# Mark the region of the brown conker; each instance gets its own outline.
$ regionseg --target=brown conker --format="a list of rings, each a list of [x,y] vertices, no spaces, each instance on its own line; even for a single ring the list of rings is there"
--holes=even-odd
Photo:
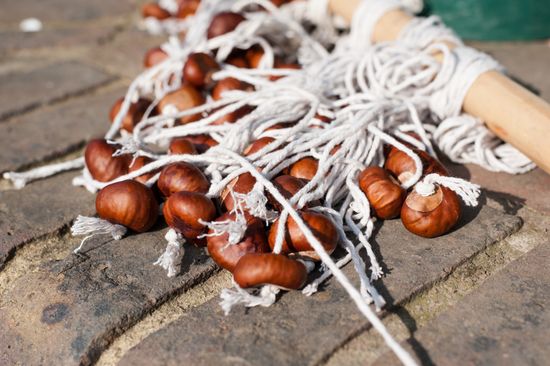
[[[174,155],[179,154],[186,154],[193,155],[197,154],[197,150],[194,144],[186,138],[176,138],[171,140],[169,147],[169,153]]]
[[[433,238],[444,234],[450,231],[456,224],[460,217],[461,209],[459,200],[455,192],[445,187],[437,186],[433,195],[425,197],[419,194],[414,190],[408,195],[401,209],[401,219],[406,229],[417,235],[428,238]]]
[[[256,179],[249,173],[243,173],[233,180],[225,187],[220,196],[223,205],[229,212],[235,208],[235,203],[232,194],[230,194],[231,190],[235,193],[248,194],[253,188],[256,183]]]
[[[190,85],[184,85],[179,89],[167,94],[159,101],[158,108],[161,112],[169,105],[173,105],[178,111],[184,111],[204,104],[205,98],[197,89]],[[202,115],[198,113],[193,115],[183,117],[177,120],[179,123],[184,124],[199,120]]]
[[[205,240],[197,238],[206,231],[206,226],[200,222],[210,222],[216,217],[216,209],[212,200],[202,193],[188,192],[176,192],[170,196],[165,203],[163,209],[163,213],[167,224],[195,244],[203,246],[206,244]]]
[[[241,257],[248,253],[262,253],[269,252],[269,246],[267,242],[267,237],[263,221],[249,214],[245,214],[247,228],[241,241],[236,244],[228,244],[229,234],[225,232],[223,235],[207,237],[207,246],[209,254],[218,265],[232,272],[235,266]],[[236,213],[226,213],[214,221],[236,221]],[[210,229],[209,234],[214,233]]]
[[[294,163],[290,168],[289,175],[293,176],[297,178],[308,180],[312,180],[317,172],[318,168],[318,161],[311,157],[306,157]]]
[[[188,58],[184,66],[183,73],[184,80],[196,87],[200,88],[209,87],[212,83],[212,76],[215,72],[220,70],[220,66],[216,60],[211,55],[202,52],[198,53],[191,53]]]
[[[282,175],[277,177],[273,180],[273,184],[284,197],[288,200],[292,198],[295,194],[303,188],[307,184],[302,180],[289,175]],[[267,197],[269,201],[279,212],[283,209],[280,204],[272,195],[268,193]]]
[[[108,182],[112,180],[128,173],[129,165],[131,161],[131,155],[112,156],[120,146],[107,143],[104,139],[96,139],[89,142],[85,150],[84,154],[86,166],[94,179],[101,182]]]
[[[178,162],[166,166],[162,170],[157,185],[159,189],[166,198],[177,192],[184,191],[203,193],[204,194],[208,192],[210,184],[205,175],[197,167],[192,164],[184,162]]]
[[[237,79],[230,77],[219,80],[212,90],[211,95],[214,100],[218,100],[222,99],[222,94],[227,91],[234,90],[248,90],[252,87],[250,85]]]
[[[163,20],[168,18],[172,15],[166,10],[159,6],[158,4],[154,3],[147,3],[142,6],[142,14],[143,18],[153,17],[159,20]]]
[[[393,174],[401,183],[405,183],[411,176],[413,176],[416,170],[416,166],[413,159],[403,151],[395,148],[390,150],[385,163],[384,168]],[[417,154],[422,162],[423,166],[423,176],[434,173],[444,176],[448,176],[448,172],[444,166],[436,159],[424,151],[417,149],[413,149],[413,152]]]
[[[188,140],[194,144],[196,149],[199,154],[201,154],[205,152],[210,148],[215,146],[219,143],[213,138],[209,135],[205,134],[200,134],[198,135],[191,135],[184,137]]]
[[[330,255],[333,252],[337,245],[339,237],[337,229],[333,221],[327,216],[323,214],[311,211],[300,211],[300,215],[315,236]],[[282,246],[281,253],[298,253],[302,256],[315,260],[319,260],[318,256],[292,217],[289,217],[287,221]],[[279,220],[278,218],[273,224],[270,230],[268,240],[271,249],[275,247]]]
[[[129,132],[133,132],[134,127],[141,121],[145,113],[149,107],[151,103],[148,99],[140,98],[137,102],[131,103],[129,108],[127,112],[124,116],[122,120],[121,128]],[[111,123],[113,123],[120,110],[122,105],[124,101],[124,97],[120,97],[115,103],[111,109],[109,116]]]
[[[144,156],[138,156],[134,161],[129,167],[129,173],[136,171],[140,169],[153,161],[152,159]],[[158,169],[134,178],[137,181],[144,184],[150,179],[158,173]]]
[[[406,197],[406,190],[402,188],[399,184],[387,171],[379,167],[373,166],[365,169],[359,174],[358,178],[359,186],[368,199],[370,204],[373,209],[376,216],[381,219],[391,219],[399,216],[403,203]]]
[[[247,147],[243,152],[244,156],[249,156],[259,151],[265,147],[266,146],[275,141],[275,138],[266,136],[267,137],[262,137],[256,140]]]
[[[122,225],[136,232],[144,232],[150,229],[155,223],[158,217],[159,211],[159,207],[151,189],[141,183],[132,180],[128,180],[111,184],[103,188],[96,197],[96,210],[99,217],[112,223]]]
[[[280,254],[266,253],[251,253],[243,256],[234,268],[233,275],[235,281],[241,288],[250,288],[268,284],[277,286],[286,289],[298,289],[302,287],[307,280],[307,269],[303,263]]]
[[[244,16],[238,13],[226,11],[227,12],[221,12],[215,15],[211,21],[207,31],[207,38],[209,39],[214,38],[232,31],[243,21],[247,19]]]
[[[201,2],[201,0],[179,0],[179,5],[178,10],[176,16],[177,18],[184,19],[191,15],[195,14]]]
[[[156,65],[160,63],[168,58],[168,54],[160,47],[155,47],[150,49],[145,53],[145,55],[143,61],[144,67],[149,68]]]

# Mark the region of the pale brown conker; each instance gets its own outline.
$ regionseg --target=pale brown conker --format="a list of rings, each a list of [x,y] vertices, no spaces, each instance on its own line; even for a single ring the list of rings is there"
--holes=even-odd
[[[277,286],[286,289],[298,289],[302,287],[307,280],[307,270],[304,264],[299,261],[291,259],[281,254],[265,253],[251,253],[243,256],[234,268],[233,275],[235,281],[240,287],[245,288],[255,287],[268,284]]]
[[[365,169],[358,176],[359,185],[361,189],[366,196],[377,217],[381,219],[391,219],[399,216],[403,203],[406,197],[406,190],[402,188],[388,172],[380,167],[373,166]]]

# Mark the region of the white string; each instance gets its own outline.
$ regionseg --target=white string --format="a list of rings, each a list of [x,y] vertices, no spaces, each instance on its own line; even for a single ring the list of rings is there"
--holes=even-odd
[[[182,236],[173,229],[169,229],[165,237],[167,244],[166,248],[164,252],[157,260],[154,264],[159,266],[166,270],[168,277],[173,277],[177,275],[179,271],[177,267],[184,255],[184,250],[183,246],[184,240]]]
[[[79,246],[74,251],[75,255],[81,251],[86,240],[96,235],[105,234],[111,235],[116,240],[121,240],[127,231],[126,227],[116,224],[110,223],[110,222],[99,218],[82,216],[80,214],[76,219],[71,228],[71,234],[74,236],[78,236],[87,235],[81,242]]]

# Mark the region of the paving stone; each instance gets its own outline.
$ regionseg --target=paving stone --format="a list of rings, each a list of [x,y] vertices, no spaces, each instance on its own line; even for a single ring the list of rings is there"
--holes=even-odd
[[[155,36],[149,35],[134,27],[128,30],[120,33],[110,42],[97,49],[91,49],[88,51],[90,62],[97,64],[115,74],[124,76],[133,79],[144,70],[143,63],[143,59],[146,51],[151,48],[160,45],[166,41],[166,36]],[[139,39],[139,46],[136,48],[136,39]]]
[[[100,43],[112,37],[117,31],[117,26],[111,25],[105,25],[101,26],[88,26],[90,27],[75,26],[59,28],[46,28],[39,32],[31,33],[24,33],[17,30],[0,31],[0,54],[7,54],[23,50],[33,50],[46,49],[51,51],[52,48],[64,49],[72,47],[85,47],[96,46]]]
[[[52,233],[62,228],[73,220],[79,214],[93,214],[95,210],[94,203],[95,197],[82,188],[72,186],[71,181],[75,173],[67,173],[42,181],[37,181],[21,190],[0,191],[0,270],[17,248],[37,237]]]
[[[416,332],[413,343],[417,345],[414,351],[408,343],[404,345],[425,365],[538,365],[546,365],[550,356],[550,291],[550,242],[546,242],[511,264],[483,284],[476,290],[447,312],[441,315],[430,324]],[[387,354],[377,361],[376,365],[398,365],[399,363],[394,356]]]
[[[95,68],[76,61],[68,61],[43,67],[43,68],[26,72],[10,74],[0,76],[0,110],[0,120],[12,115],[19,113],[71,96],[79,94],[113,80],[113,77]]]
[[[166,229],[128,237],[120,241],[116,241],[97,238],[87,242],[86,257],[70,256],[63,261],[46,263],[37,271],[17,279],[4,294],[4,300],[0,310],[0,365],[20,364],[27,365],[89,365],[94,363],[113,338],[128,328],[165,300],[203,281],[217,271],[216,265],[207,257],[203,250],[192,247],[188,248],[182,265],[183,275],[170,279],[166,277],[166,271],[152,264],[165,248],[164,236]],[[77,245],[78,240],[71,240],[72,245]]]
[[[20,169],[34,163],[53,158],[81,146],[92,138],[103,136],[109,127],[108,113],[114,101],[125,93],[126,89],[121,86],[113,90],[99,92],[92,95],[73,99],[18,116],[0,124],[0,172]]]
[[[80,1],[68,0],[50,0],[46,1],[24,0],[16,0],[2,3],[2,12],[0,12],[0,23],[7,24],[14,23],[18,24],[22,20],[29,17],[37,17],[47,25],[50,22],[72,21],[77,22],[95,20],[104,17],[109,17],[125,15],[136,11],[139,1],[135,0],[119,0],[115,1],[109,0]]]
[[[128,352],[119,365],[178,365],[182,364],[203,365],[241,365],[294,365],[317,364],[338,347],[348,338],[369,326],[339,284],[332,279],[323,290],[307,299],[298,292],[285,293],[276,304],[270,308],[234,309],[228,317],[224,316],[216,299],[183,315],[181,319],[152,335]],[[449,235],[437,239],[429,240],[416,237],[406,231],[399,221],[385,222],[376,237],[375,247],[381,254],[382,261],[388,275],[376,285],[384,293],[390,304],[398,304],[446,275],[457,265],[489,245],[505,237],[520,227],[521,219],[484,206],[476,217],[471,211],[466,215],[460,228]],[[351,276],[353,269],[349,265],[344,271]]]

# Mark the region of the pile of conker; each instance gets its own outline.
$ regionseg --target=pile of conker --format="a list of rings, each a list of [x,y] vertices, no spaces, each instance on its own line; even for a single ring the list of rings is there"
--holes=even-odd
[[[416,168],[414,160],[404,152],[394,147],[387,147],[386,160],[383,168],[374,166],[364,169],[358,176],[359,186],[367,198],[376,217],[385,220],[401,217],[402,222],[406,229],[417,235],[428,238],[440,236],[449,232],[457,223],[460,217],[461,209],[460,202],[455,192],[443,186],[435,185],[435,192],[427,197],[416,192],[413,186],[408,193],[401,185],[414,175]],[[424,151],[408,146],[418,155],[423,165],[422,177],[433,173],[443,176],[448,176],[448,172],[442,163]]]

